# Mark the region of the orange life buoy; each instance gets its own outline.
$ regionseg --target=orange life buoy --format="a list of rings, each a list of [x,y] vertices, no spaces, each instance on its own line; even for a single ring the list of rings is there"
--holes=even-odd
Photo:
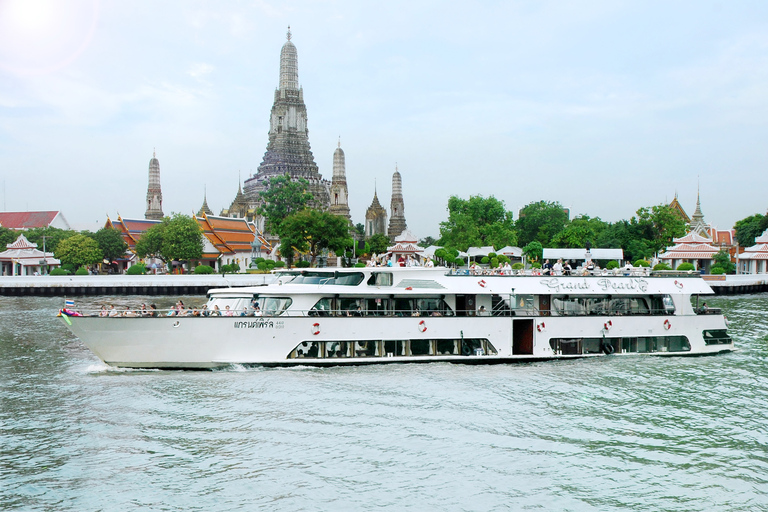
[[[486,282],[485,281],[481,279],[478,283],[481,287],[485,287],[486,286]]]
[[[320,332],[320,324],[318,323],[314,323],[312,326],[312,331],[311,331],[313,335],[318,335]]]
[[[605,331],[609,331],[612,327],[612,325],[613,325],[611,320],[608,320],[608,321],[604,323],[604,329]]]
[[[424,332],[428,329],[424,320],[421,320],[418,325],[419,331],[423,333]]]
[[[663,325],[666,330],[668,330],[671,328],[671,324],[669,320],[667,319],[666,318],[663,324]]]
[[[546,328],[545,323],[543,322],[539,324],[537,324],[537,330],[540,332],[544,331]]]

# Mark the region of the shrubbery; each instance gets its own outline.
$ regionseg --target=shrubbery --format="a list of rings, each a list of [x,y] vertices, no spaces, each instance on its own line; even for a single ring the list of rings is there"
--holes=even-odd
[[[366,264],[362,262],[359,262],[354,265],[355,268],[362,268],[366,267]]]
[[[481,259],[481,264],[489,264],[490,260],[488,256],[483,256]]]
[[[212,274],[214,273],[214,269],[210,266],[206,265],[197,265],[194,269],[193,273],[198,275],[203,274]]]
[[[692,263],[688,262],[684,262],[679,265],[678,266],[676,270],[681,271],[691,271],[695,269],[694,265]]]
[[[522,263],[518,262],[512,265],[512,269],[515,270],[519,270],[524,268],[524,266]]]
[[[463,258],[457,258],[454,260],[454,264],[458,267],[464,266],[465,264],[465,262]]]
[[[52,268],[48,275],[57,276],[69,275],[72,273],[68,270],[63,268]]]
[[[142,275],[146,274],[146,268],[144,264],[138,263],[140,264],[137,264],[133,265],[126,270],[126,275]]]
[[[650,262],[646,261],[648,260],[641,259],[639,259],[634,262],[633,266],[638,267],[650,267]]]
[[[721,267],[716,266],[712,268],[711,267],[710,274],[714,275],[718,275],[725,274],[726,272],[726,270]]]
[[[619,264],[617,261],[613,260],[609,261],[608,261],[605,268],[608,270],[611,270],[619,268]]]
[[[89,273],[86,267],[82,266],[76,270],[75,275],[79,275],[80,276],[85,275],[89,275]]]
[[[672,270],[671,266],[665,263],[657,263],[653,268],[653,270]]]
[[[295,266],[298,268],[307,268],[311,266],[311,265],[309,261],[301,260],[297,262]]]

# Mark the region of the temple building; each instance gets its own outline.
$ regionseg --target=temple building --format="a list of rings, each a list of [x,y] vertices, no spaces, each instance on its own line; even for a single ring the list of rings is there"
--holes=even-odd
[[[376,234],[386,234],[387,222],[387,213],[380,203],[375,189],[373,200],[366,212],[365,219],[365,236],[370,237]]]
[[[10,244],[6,244],[7,250],[0,252],[0,261],[1,275],[8,276],[39,275],[48,273],[49,269],[60,266],[60,261],[54,257],[53,252],[44,252],[37,249],[38,245],[28,241],[24,234],[20,234],[16,241]]]
[[[209,215],[213,215],[213,211],[210,208],[207,203],[207,192],[204,192],[204,200],[202,205],[200,209],[197,213],[196,216],[201,217],[205,214]]]
[[[692,221],[685,211],[679,201],[677,193],[676,192],[673,201],[668,206],[683,220],[686,225]]]
[[[404,213],[404,204],[402,192],[402,178],[396,166],[392,179],[392,193],[390,207],[390,220],[387,234],[393,241],[407,228]]]
[[[258,215],[256,209],[251,205],[249,203],[245,196],[239,183],[238,184],[238,190],[234,199],[229,208],[222,209],[220,213],[220,217],[241,218],[253,222]]]
[[[146,199],[147,205],[147,209],[145,213],[145,219],[152,220],[161,220],[164,216],[162,209],[162,194],[160,180],[160,171],[159,162],[153,150],[153,157],[150,161],[149,166],[149,174],[148,187]]]
[[[345,217],[351,225],[351,220],[350,211],[348,203],[348,192],[345,171],[345,155],[340,146],[340,140],[333,156],[333,173],[330,191],[330,197],[331,203],[329,208],[329,212],[339,216]]]
[[[261,202],[260,195],[267,187],[270,177],[288,174],[292,179],[305,178],[309,183],[309,192],[314,196],[314,202],[311,206],[325,210],[330,207],[329,184],[320,174],[309,144],[307,122],[307,112],[303,97],[303,90],[299,85],[296,47],[291,41],[291,33],[289,28],[286,41],[281,50],[279,87],[275,90],[273,106],[271,110],[267,149],[255,175],[244,181],[244,196],[252,208]]]
[[[738,273],[745,274],[764,274],[768,273],[768,228],[763,234],[755,239],[755,245],[745,249],[743,253],[739,254],[737,259]]]

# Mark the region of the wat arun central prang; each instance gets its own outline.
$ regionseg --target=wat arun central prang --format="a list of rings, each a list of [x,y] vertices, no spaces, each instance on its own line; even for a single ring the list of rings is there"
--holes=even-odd
[[[303,178],[309,182],[309,191],[315,200],[310,206],[344,217],[352,224],[349,206],[344,153],[340,144],[334,153],[332,181],[325,180],[320,173],[311,150],[308,135],[307,112],[302,89],[299,84],[297,50],[291,39],[290,27],[288,27],[287,39],[281,49],[279,85],[274,94],[274,102],[271,110],[267,149],[256,173],[243,182],[242,210],[250,217],[255,214],[262,201],[261,194],[269,185],[270,178],[287,174],[294,180]],[[389,234],[393,238],[406,228],[400,175],[397,168],[393,177],[392,220],[388,233],[386,227],[386,211],[382,222],[377,223],[368,234]],[[236,209],[222,210],[223,216],[237,216]]]
[[[307,121],[307,111],[303,96],[303,90],[299,85],[296,47],[291,41],[291,33],[289,28],[286,41],[281,50],[279,87],[275,92],[273,106],[271,112],[267,149],[255,175],[244,181],[244,193],[249,203],[256,205],[260,203],[260,193],[266,189],[270,178],[287,174],[293,179],[305,178],[309,183],[309,191],[315,199],[314,207],[327,211],[330,205],[329,182],[322,179],[309,144]]]

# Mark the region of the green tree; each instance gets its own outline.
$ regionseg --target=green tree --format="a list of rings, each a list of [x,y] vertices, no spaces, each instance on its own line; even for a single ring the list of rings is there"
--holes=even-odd
[[[284,219],[281,224],[281,242],[280,251],[283,256],[291,262],[294,248],[300,252],[309,254],[311,259],[310,263],[314,262],[316,257],[324,250],[329,249],[341,255],[351,241],[348,224],[345,218],[326,212],[322,212],[314,209],[305,209],[294,213]]]
[[[588,245],[596,247],[601,234],[609,225],[599,218],[591,218],[585,215],[582,215],[575,218],[568,223],[563,230],[553,236],[551,241],[552,247],[573,248],[584,248]]]
[[[719,267],[723,269],[725,273],[734,273],[736,268],[735,264],[731,261],[729,253],[726,250],[722,250],[717,253],[713,255],[713,261],[712,268]]]
[[[365,225],[361,223],[357,223],[356,225],[355,223],[355,231],[360,238],[364,237],[365,231],[364,226]]]
[[[92,235],[92,238],[96,240],[103,254],[104,258],[111,261],[124,256],[128,248],[128,247],[119,231],[113,228],[102,228]]]
[[[539,201],[530,204],[521,209],[520,216],[515,225],[517,229],[520,244],[527,244],[533,241],[538,241],[543,246],[547,246],[551,245],[552,238],[565,228],[568,220],[568,214],[560,203],[554,202]]]
[[[532,241],[526,245],[523,249],[523,253],[527,258],[530,263],[535,263],[540,262],[543,256],[543,247],[541,243],[537,241]]]
[[[673,208],[668,205],[663,204],[655,206],[639,208],[636,213],[638,217],[632,217],[630,222],[638,228],[637,237],[647,240],[649,246],[655,255],[667,247],[673,245],[673,239],[684,235],[686,231],[686,227],[684,222]]]
[[[97,263],[103,259],[103,255],[96,241],[88,236],[81,234],[76,234],[59,242],[54,255],[64,264],[70,264],[79,267],[85,265],[91,265]]]
[[[166,263],[168,262],[163,255],[162,250],[164,232],[166,227],[166,223],[159,223],[152,226],[143,232],[136,244],[135,249],[136,254],[141,258],[154,258],[159,259]]]
[[[447,207],[448,213],[448,220],[440,224],[441,245],[453,247],[465,252],[470,246],[491,246],[498,248],[517,244],[517,234],[515,230],[511,212],[507,211],[503,202],[493,197],[471,196],[467,201],[456,196],[450,196]]]
[[[437,245],[438,241],[438,240],[430,236],[428,236],[419,240],[418,245],[425,248],[430,246]]]
[[[259,213],[265,217],[265,228],[268,232],[282,237],[281,224],[290,214],[306,209],[313,199],[312,194],[308,192],[309,183],[306,179],[300,178],[293,181],[288,173],[284,175],[271,177],[267,186],[260,196],[264,203],[259,209]]]
[[[383,234],[379,233],[371,236],[367,241],[370,247],[370,252],[379,255],[385,253],[387,249],[391,243],[389,237]]]
[[[735,223],[735,237],[741,247],[749,247],[755,244],[755,238],[761,235],[768,227],[768,215],[756,214],[740,220]]]
[[[57,247],[60,242],[76,234],[76,232],[71,230],[67,230],[51,227],[46,227],[42,228],[35,228],[25,231],[25,236],[30,242],[38,244],[38,249],[42,251],[45,246],[45,252],[56,252]]]
[[[203,244],[203,234],[195,218],[178,213],[174,213],[171,217],[165,217],[162,222],[151,227],[142,235],[136,245],[136,253],[140,258],[152,257],[161,259],[165,263],[175,260],[186,261],[198,259],[202,256]]]
[[[19,233],[11,229],[0,226],[0,252],[6,250],[6,245],[11,244],[19,237]]]

